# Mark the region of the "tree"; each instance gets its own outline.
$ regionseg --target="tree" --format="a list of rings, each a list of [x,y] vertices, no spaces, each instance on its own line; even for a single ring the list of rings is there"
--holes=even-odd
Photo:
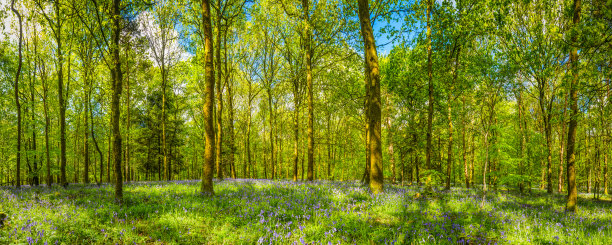
[[[307,111],[308,115],[307,124],[307,136],[308,140],[307,163],[308,168],[307,173],[307,180],[311,182],[314,178],[314,127],[314,122],[313,93],[312,61],[311,35],[309,5],[309,0],[302,0],[303,17],[304,25],[303,33],[304,52],[304,56],[306,68],[306,76],[307,102],[308,106]]]
[[[112,24],[112,39],[110,47],[111,60],[113,65],[111,69],[112,94],[111,111],[111,120],[113,140],[113,155],[115,186],[115,198],[116,202],[121,203],[123,202],[123,186],[122,163],[122,139],[120,129],[120,99],[123,87],[123,74],[121,68],[120,50],[121,20],[121,0],[113,0],[111,20]]]
[[[203,114],[206,145],[204,155],[204,162],[200,192],[207,195],[214,195],[212,178],[213,174],[214,158],[214,142],[215,137],[213,127],[213,112],[214,88],[215,84],[213,58],[212,27],[211,22],[210,5],[209,0],[202,0],[202,16],[204,39],[204,46],[205,90],[205,102]]]
[[[566,162],[567,164],[567,177],[568,193],[566,207],[566,211],[571,212],[576,212],[577,200],[577,194],[575,168],[576,159],[575,152],[576,134],[578,111],[578,88],[579,76],[578,49],[574,46],[571,51],[570,56],[572,79],[571,77],[570,88],[568,95],[570,99],[570,120],[569,120]],[[572,8],[573,12],[572,22],[575,28],[577,27],[580,21],[581,4],[581,0],[574,0]],[[576,43],[578,39],[578,34],[572,31],[571,39],[572,43]]]
[[[22,43],[23,37],[22,18],[20,13],[15,7],[15,0],[12,0],[11,4],[11,8],[12,12],[16,15],[18,19],[19,27],[18,62],[18,66],[13,86],[14,90],[15,100],[17,112],[17,142],[16,146],[17,150],[16,163],[16,181],[15,185],[19,188],[21,184],[20,170],[21,156],[21,135],[22,129],[21,108],[19,98],[19,79],[21,74],[22,64]]]
[[[383,192],[383,176],[382,155],[381,132],[381,112],[380,73],[378,59],[372,26],[370,22],[370,17],[369,4],[367,0],[358,0],[359,13],[358,11],[364,47],[364,51],[366,67],[365,72],[369,79],[369,83],[370,93],[368,97],[369,111],[369,123],[368,127],[369,133],[370,171],[369,176],[369,187],[374,194],[378,194]]]
[[[426,167],[431,169],[432,134],[432,130],[434,107],[434,91],[432,73],[432,49],[431,26],[430,22],[433,2],[433,0],[427,0],[427,15],[426,24],[427,46],[427,62],[428,90],[428,94],[429,98],[428,103],[427,131],[426,138]]]

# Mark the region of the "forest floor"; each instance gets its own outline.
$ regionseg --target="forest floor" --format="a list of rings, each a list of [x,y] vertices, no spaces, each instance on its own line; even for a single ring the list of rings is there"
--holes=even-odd
[[[612,240],[612,202],[589,199],[583,194],[579,199],[579,212],[575,214],[564,214],[565,195],[547,195],[538,191],[526,194],[503,191],[488,192],[485,199],[479,191],[460,188],[444,191],[429,187],[386,185],[384,194],[372,196],[357,182],[340,182],[316,181],[312,183],[260,180],[226,180],[215,183],[216,197],[198,195],[199,181],[139,182],[124,185],[124,206],[113,203],[113,189],[111,185],[71,185],[66,189],[59,187],[25,187],[19,190],[12,188],[0,188],[0,213],[6,213],[8,217],[0,231],[0,244],[308,244],[546,244],[609,244]]]

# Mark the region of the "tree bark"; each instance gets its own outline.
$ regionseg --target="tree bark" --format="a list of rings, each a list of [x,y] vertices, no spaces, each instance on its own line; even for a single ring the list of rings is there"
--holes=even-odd
[[[566,130],[566,125],[565,121],[567,118],[567,109],[566,111],[568,100],[568,96],[565,96],[563,108],[563,110],[561,128],[559,144],[559,159],[558,180],[558,192],[561,193],[563,192],[563,174],[564,156],[563,158],[564,153]]]
[[[221,0],[217,0],[217,5],[218,7],[216,19],[217,28],[216,39],[217,43],[216,56],[216,63],[217,67],[216,71],[217,79],[216,84],[217,104],[217,108],[215,116],[216,122],[216,132],[217,134],[215,140],[216,148],[215,159],[217,174],[217,178],[222,181],[223,177],[222,146],[223,133],[222,120],[223,110],[222,88],[223,90],[221,67],[221,16]]]
[[[38,64],[37,59],[34,59],[34,70],[32,71],[32,75],[30,79],[30,96],[31,120],[32,140],[31,149],[34,153],[32,159],[33,157],[33,171],[34,175],[32,177],[32,182],[34,186],[38,186],[40,183],[38,164],[38,156],[36,140],[36,134],[37,128],[36,130],[35,113],[35,98],[34,94],[35,94],[34,80],[36,80],[36,71],[38,68]],[[37,39],[38,38],[34,37],[34,56],[38,55],[37,54]],[[36,34],[36,27],[34,27],[34,31]]]
[[[63,187],[66,187],[68,184],[66,177],[66,132],[65,125],[66,127],[65,116],[66,108],[64,96],[63,91],[63,58],[62,48],[61,25],[61,21],[59,17],[60,13],[60,1],[55,1],[55,11],[57,19],[57,25],[55,31],[55,35],[57,47],[56,54],[57,52],[58,66],[58,94],[60,117],[60,172],[61,176],[60,178],[60,182]]]
[[[100,168],[99,177],[99,184],[103,182],[104,171],[104,161],[103,154],[99,147],[98,143],[95,136],[94,127],[93,111],[91,107],[91,105],[89,105],[89,114],[91,121],[91,129],[92,140],[97,151],[100,159],[100,163],[99,168]],[[91,103],[89,99],[87,103]]]
[[[428,85],[428,111],[426,141],[426,167],[431,169],[431,159],[432,137],[433,111],[434,101],[433,92],[434,92],[432,76],[432,58],[431,31],[431,27],[430,23],[433,0],[428,0],[427,3],[426,35],[427,37],[427,63]]]
[[[295,183],[298,179],[298,171],[299,139],[299,79],[296,78],[293,82],[294,109],[294,125],[293,123],[294,131],[294,145],[293,166],[293,180]]]
[[[381,132],[381,105],[380,82],[380,73],[376,47],[373,31],[370,19],[370,14],[369,5],[367,0],[358,0],[360,25],[362,37],[363,37],[367,71],[370,78],[369,85],[371,89],[369,98],[369,133],[370,143],[369,147],[370,151],[370,176],[369,187],[373,194],[378,194],[383,192],[383,176],[382,155]]]
[[[22,129],[21,112],[21,107],[19,99],[19,79],[21,74],[22,64],[22,44],[23,40],[22,19],[21,14],[14,8],[15,0],[12,0],[11,9],[18,19],[19,27],[19,34],[18,55],[19,59],[14,85],[14,93],[16,105],[17,113],[17,141],[16,164],[16,181],[15,183],[17,188],[20,188],[21,182],[20,170],[21,156],[21,133]]]
[[[120,129],[120,101],[122,90],[122,85],[123,75],[121,70],[120,49],[121,19],[120,10],[121,0],[113,0],[112,31],[112,40],[111,49],[112,61],[114,62],[112,70],[112,93],[111,110],[113,142],[113,153],[115,188],[115,201],[119,203],[123,203],[122,152],[122,139]]]
[[[466,103],[465,101],[466,97],[464,94],[462,97],[463,108],[462,119],[463,130],[462,131],[462,157],[464,168],[464,175],[466,188],[469,189],[470,187],[469,168],[467,158],[466,137],[466,133],[467,129],[466,125],[467,123],[465,118],[466,116]]]
[[[274,109],[272,103],[272,90],[271,86],[267,88],[268,99],[269,119],[269,125],[270,127],[268,131],[269,132],[270,150],[270,155],[271,175],[271,179],[275,179],[275,157],[274,136]]]
[[[204,162],[202,180],[200,192],[207,195],[214,195],[213,182],[212,183],[215,148],[214,144],[215,136],[213,126],[214,89],[215,85],[213,54],[212,31],[209,0],[202,0],[202,16],[204,37],[205,79],[206,92],[205,103],[203,112],[206,144],[205,147]]]
[[[231,170],[231,174],[232,178],[236,179],[235,159],[234,124],[234,119],[233,96],[233,90],[232,92],[233,85],[232,81],[229,81],[228,59],[227,50],[227,35],[228,31],[226,27],[224,34],[224,62],[225,70],[224,68],[225,79],[225,83],[227,87],[228,118],[229,126],[228,125],[229,143],[229,153],[228,162],[230,166]]]
[[[45,147],[46,169],[46,178],[47,186],[50,188],[53,182],[53,179],[51,175],[50,158],[49,138],[50,122],[48,104],[48,88],[46,76],[46,70],[44,62],[41,62],[41,70],[42,72],[41,77],[43,92],[43,106],[45,125]]]
[[[302,0],[303,14],[303,18],[305,23],[304,32],[304,52],[306,64],[306,75],[308,103],[308,118],[307,127],[308,149],[307,155],[308,161],[308,166],[307,181],[313,181],[314,173],[314,124],[313,126],[314,119],[313,96],[312,62],[311,35],[310,25],[309,6],[309,0]]]
[[[85,104],[84,125],[84,129],[83,133],[84,137],[84,165],[83,180],[85,184],[89,184],[89,167],[90,163],[89,154],[89,120],[88,122],[89,116],[89,101],[87,101],[83,104]],[[89,97],[87,93],[86,98],[88,98]]]
[[[519,131],[520,136],[519,145],[519,154],[518,171],[521,178],[524,173],[524,152],[526,145],[526,135],[525,129],[523,126],[524,117],[522,95],[523,91],[521,90],[517,92],[518,119]],[[524,188],[524,184],[521,180],[518,184],[519,192],[523,192]]]
[[[246,178],[249,178],[250,176],[247,166],[252,166],[251,152],[250,143],[250,139],[252,120],[251,116],[252,104],[252,85],[249,79],[248,84],[248,104],[247,121],[247,130],[246,135],[247,139],[245,143],[246,143],[247,163],[245,166]]]
[[[577,193],[575,171],[575,142],[577,123],[578,111],[577,100],[578,102],[577,88],[579,80],[578,73],[578,58],[579,58],[577,49],[574,45],[570,54],[570,58],[572,74],[572,78],[570,82],[570,89],[569,93],[570,101],[570,117],[568,131],[567,156],[566,154],[567,172],[568,196],[566,206],[566,211],[571,212],[576,212],[577,200]],[[574,0],[573,5],[573,23],[575,27],[580,22],[581,0]],[[577,40],[577,36],[575,35],[571,38],[574,44]]]

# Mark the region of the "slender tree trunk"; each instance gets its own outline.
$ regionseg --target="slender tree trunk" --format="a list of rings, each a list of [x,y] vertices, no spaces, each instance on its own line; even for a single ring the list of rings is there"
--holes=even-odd
[[[215,117],[216,121],[216,128],[215,149],[216,151],[215,156],[215,160],[217,173],[217,177],[220,181],[223,179],[222,144],[223,134],[222,119],[223,111],[222,88],[223,90],[221,67],[221,25],[221,11],[217,10],[217,16],[216,20],[217,28],[216,39],[217,43],[216,56],[216,66],[217,64],[216,75],[217,75],[216,80],[217,108]],[[220,9],[221,4],[221,0],[217,0],[217,5]]]
[[[12,12],[17,16],[19,25],[19,29],[18,60],[18,66],[15,79],[14,86],[14,92],[16,105],[17,117],[17,142],[16,146],[17,150],[16,155],[16,181],[15,183],[17,188],[20,188],[21,182],[20,170],[21,152],[21,133],[22,129],[21,112],[21,107],[19,99],[19,79],[21,74],[22,64],[22,43],[23,37],[22,22],[22,18],[19,12],[14,8],[15,0],[12,0],[11,7]]]
[[[577,86],[579,81],[578,73],[579,59],[577,48],[575,45],[570,54],[571,69],[572,78],[570,82],[570,89],[569,93],[570,101],[570,117],[568,131],[567,156],[566,154],[567,172],[568,196],[566,206],[566,211],[571,212],[576,212],[577,200],[577,194],[575,170],[575,142],[578,114],[578,108],[577,104],[578,98],[577,94],[578,90]],[[581,0],[573,0],[573,23],[575,27],[580,22]],[[572,38],[572,43],[576,43],[578,38],[576,33]]]
[[[370,112],[369,100],[371,87],[370,86],[371,82],[370,81],[370,75],[369,68],[367,64],[367,60],[364,56],[364,72],[365,70],[364,78],[365,86],[364,109],[364,128],[365,150],[365,165],[363,177],[364,181],[361,181],[369,186],[370,176],[370,137],[369,128],[370,120],[369,118]]]
[[[79,183],[79,160],[81,160],[77,157],[82,154],[82,148],[80,153],[79,151],[80,147],[80,135],[79,133],[81,125],[79,124],[81,123],[80,118],[79,119],[81,113],[79,108],[75,115],[77,123],[75,129],[73,143],[73,153],[75,157],[73,157],[73,166],[74,172],[73,183]]]
[[[206,144],[205,148],[203,172],[200,192],[209,195],[214,195],[213,182],[212,183],[215,148],[214,144],[215,136],[213,126],[214,91],[215,84],[213,57],[212,31],[209,0],[202,0],[202,15],[204,39],[205,71],[205,79],[206,93],[204,109],[203,113]]]
[[[107,183],[111,183],[111,164],[112,140],[112,133],[108,133],[107,146],[108,151],[107,152]],[[108,128],[109,126],[109,131],[112,130],[112,118],[110,118]]]
[[[550,193],[549,194],[553,192],[552,177],[552,132],[550,124],[550,120],[545,124],[547,125],[545,131],[546,136],[547,140],[547,193]],[[550,118],[551,114],[547,117]]]
[[[523,109],[522,90],[517,92],[518,120],[520,138],[519,143],[519,153],[518,172],[522,179],[524,172],[524,152],[526,144],[525,128],[523,126],[524,117]],[[518,184],[519,190],[522,193],[524,189],[524,184],[521,180]]]
[[[120,100],[122,89],[122,83],[123,77],[121,69],[120,50],[119,41],[120,43],[121,26],[121,17],[120,13],[121,7],[121,0],[113,0],[112,35],[111,53],[114,64],[111,72],[113,76],[112,79],[112,92],[111,110],[113,142],[113,155],[115,179],[115,201],[119,203],[123,202],[122,162],[122,141],[120,129]]]
[[[488,130],[486,131],[484,135],[485,153],[485,160],[483,170],[483,191],[487,192],[487,187],[486,176],[488,165],[490,159],[489,154],[489,145],[488,134],[489,134]]]
[[[226,27],[225,31],[224,42],[224,55],[225,63],[224,61],[225,69],[225,83],[227,87],[228,118],[229,125],[228,129],[229,139],[229,155],[228,162],[231,168],[231,174],[232,178],[236,179],[235,159],[234,124],[233,92],[232,90],[233,86],[233,81],[229,81],[228,59],[227,50],[227,35],[228,31]]]
[[[566,115],[566,111],[568,100],[567,96],[565,96],[563,110],[563,114],[562,119],[560,136],[559,145],[559,159],[558,180],[558,192],[561,193],[563,192],[563,179],[564,151],[565,143],[566,125],[565,121],[567,117]]]
[[[104,161],[103,154],[100,148],[96,139],[96,135],[94,131],[94,123],[92,106],[90,104],[89,107],[89,114],[91,121],[91,132],[92,140],[97,151],[100,159],[99,172],[99,184],[103,182],[104,170]],[[90,101],[88,98],[88,103],[89,105]]]
[[[294,129],[294,144],[293,167],[293,180],[295,183],[298,179],[298,170],[299,138],[299,97],[298,92],[299,94],[299,78],[292,82],[294,82],[293,90],[294,102],[294,125],[293,123]]]
[[[415,132],[414,131],[412,135],[413,137],[413,144],[412,144],[414,148],[413,152],[414,154],[414,158],[415,172],[417,184],[420,185],[420,166],[418,148],[417,149],[418,143],[418,134]]]
[[[41,63],[43,72],[43,76],[41,78],[43,85],[43,106],[45,125],[45,147],[46,169],[46,180],[48,187],[51,187],[53,180],[51,173],[50,160],[49,133],[50,127],[50,122],[48,104],[48,89],[46,81],[46,72],[44,67],[44,63]]]
[[[604,154],[604,158],[603,162],[604,166],[603,173],[603,182],[604,194],[606,195],[610,194],[608,192],[608,151],[609,153],[608,144],[608,140],[604,140],[604,151],[603,149]]]
[[[308,167],[307,180],[312,182],[314,175],[314,128],[314,124],[313,91],[312,64],[311,34],[310,25],[309,2],[311,0],[302,0],[304,27],[304,53],[306,65],[306,75],[308,103],[308,118],[307,127],[308,149]]]
[[[466,118],[466,97],[464,94],[462,97],[463,108],[462,119],[462,124],[463,128],[462,133],[462,157],[464,168],[464,175],[466,188],[469,189],[470,187],[469,168],[467,158],[466,138],[466,134],[467,128],[466,126],[467,122],[465,116]]]
[[[35,187],[39,185],[38,157],[36,139],[36,133],[35,108],[35,101],[34,90],[35,90],[34,86],[33,81],[36,80],[36,75],[35,70],[33,70],[29,80],[30,80],[30,100],[31,120],[30,124],[32,133],[31,144],[30,150],[33,152],[32,157],[32,183]],[[34,69],[37,69],[39,67],[34,59]],[[34,53],[37,53],[36,41],[35,39]],[[34,28],[35,33],[37,28]]]
[[[248,104],[247,121],[247,130],[246,135],[247,139],[245,143],[246,143],[247,159],[247,166],[252,166],[251,152],[250,143],[250,139],[252,120],[251,116],[252,106],[252,85],[250,81],[248,83]],[[248,169],[247,169],[245,165],[245,170],[247,174],[246,177],[248,178],[250,177]]]
[[[363,63],[365,73],[364,77],[365,87],[365,95],[363,104],[364,106],[364,111],[363,115],[364,121],[364,128],[365,150],[365,166],[363,176],[363,180],[362,182],[368,185],[370,184],[370,128],[369,130],[370,124],[370,74],[366,58],[364,56]]]
[[[272,103],[272,95],[271,86],[267,88],[268,97],[268,101],[269,117],[269,125],[270,127],[268,133],[269,131],[270,151],[270,155],[271,175],[271,179],[275,179],[275,157],[274,136],[274,109]]]
[[[432,75],[432,58],[431,31],[431,27],[430,23],[433,0],[427,0],[427,17],[426,21],[427,51],[427,63],[428,85],[428,111],[426,141],[426,167],[431,169],[431,159],[432,137],[433,112],[434,100],[433,93],[434,91]]]
[[[162,125],[162,130],[161,134],[162,142],[161,148],[162,147],[163,160],[164,174],[164,179],[169,182],[170,178],[170,171],[169,167],[167,147],[166,140],[166,91],[167,81],[166,74],[165,63],[163,60],[161,65],[162,85],[162,113],[161,117]]]
[[[358,0],[361,31],[364,43],[364,49],[366,61],[367,72],[369,72],[370,82],[369,111],[370,164],[370,179],[369,184],[370,190],[375,194],[383,193],[383,176],[382,155],[381,132],[381,106],[380,81],[380,73],[378,60],[376,46],[371,23],[369,5],[367,0]]]
[[[89,148],[89,120],[88,122],[89,116],[89,101],[87,101],[83,104],[85,104],[84,125],[84,157],[84,166],[83,179],[85,184],[89,184],[89,167],[90,163]],[[86,98],[88,98],[88,95],[86,95]]]
[[[60,116],[60,172],[61,176],[60,182],[63,187],[66,187],[68,184],[66,177],[66,132],[65,125],[66,127],[65,116],[66,108],[64,96],[63,81],[63,62],[62,43],[61,32],[60,7],[60,1],[55,1],[55,11],[57,16],[57,23],[55,37],[56,38],[57,50],[56,50],[58,62],[58,74],[57,72],[58,80],[58,95]]]
[[[130,87],[130,79],[129,73],[130,69],[129,67],[129,63],[128,64],[128,66],[126,70],[127,75],[126,78],[126,88],[127,92],[126,97],[126,126],[125,124],[126,131],[125,154],[125,158],[126,166],[125,168],[127,177],[126,180],[128,182],[132,180],[132,176],[130,174],[131,170],[130,161],[130,130],[131,126],[130,107],[131,94]],[[129,62],[129,58],[128,54],[127,56],[126,54],[126,62],[128,62]]]

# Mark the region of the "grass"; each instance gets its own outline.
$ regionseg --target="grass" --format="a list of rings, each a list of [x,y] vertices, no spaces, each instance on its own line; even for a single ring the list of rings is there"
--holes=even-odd
[[[7,213],[7,218],[0,230],[0,244],[458,244],[609,244],[612,239],[612,202],[595,200],[579,198],[579,211],[576,215],[563,213],[565,196],[536,193],[530,195],[504,192],[489,192],[485,198],[478,191],[455,188],[447,192],[424,187],[387,185],[383,194],[373,197],[359,183],[318,181],[311,183],[297,183],[286,181],[249,180],[226,180],[215,183],[216,197],[198,195],[199,181],[151,182],[130,183],[124,186],[124,206],[114,204],[112,186],[72,185],[67,188],[26,187],[19,190],[11,188],[0,189],[0,213]]]

